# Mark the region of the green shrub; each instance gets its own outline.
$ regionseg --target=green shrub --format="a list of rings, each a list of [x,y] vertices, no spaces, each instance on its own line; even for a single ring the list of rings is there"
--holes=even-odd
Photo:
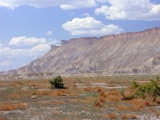
[[[139,84],[134,81],[133,81],[131,85],[132,88],[135,89],[133,88],[138,88],[139,86]]]
[[[51,84],[53,88],[63,89],[64,87],[63,80],[61,76],[58,76],[52,80],[50,80],[50,84]]]
[[[131,88],[134,89],[134,92],[130,94],[132,95],[126,97],[124,94],[124,89],[121,94],[122,94],[124,100],[128,100],[139,97],[145,99],[148,97],[152,97],[153,101],[156,101],[156,99],[159,95],[160,97],[160,89],[159,80],[160,78],[158,77],[156,77],[155,81],[154,79],[150,79],[150,82],[146,83],[141,85],[137,83],[134,81],[133,82],[131,85]]]
[[[156,76],[157,83],[158,82],[160,81],[160,80],[159,76]]]
[[[137,90],[136,92],[136,96],[137,94],[138,96],[143,98],[144,99],[148,96],[152,96],[154,102],[155,100],[156,102],[156,98],[160,95],[160,87],[158,85],[157,80],[152,80],[151,78],[150,82],[143,85],[140,85]]]

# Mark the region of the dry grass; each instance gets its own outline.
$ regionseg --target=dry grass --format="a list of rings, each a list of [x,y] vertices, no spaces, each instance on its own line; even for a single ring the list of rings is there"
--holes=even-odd
[[[123,111],[127,110],[127,107],[124,105],[120,105],[122,104],[119,105],[115,108],[119,111]]]
[[[34,93],[36,93],[36,95],[41,96],[76,96],[75,93],[72,92],[66,89],[67,90],[40,90]]]
[[[113,112],[113,113],[108,114],[108,118],[111,119],[118,119],[118,115],[117,114]]]
[[[129,101],[128,101],[131,105],[132,106],[128,107],[128,110],[131,111],[139,111],[143,109],[148,106],[153,106],[158,105],[154,102],[142,99],[134,99]]]
[[[121,100],[121,96],[119,92],[115,89],[112,89],[108,91],[107,92],[103,91],[100,92],[97,98],[97,102],[95,102],[95,106],[100,107],[104,106],[105,103],[116,102],[120,102]]]
[[[96,100],[94,97],[88,97],[83,103],[87,104],[91,104],[92,103]]]
[[[120,102],[122,97],[120,93],[120,92],[115,89],[113,89],[105,93],[106,101],[107,102]]]
[[[91,104],[97,99],[93,97],[89,97],[86,99],[71,99],[67,100],[67,102],[72,103],[78,103]]]
[[[99,92],[99,93],[103,91],[104,91],[104,89],[100,87],[88,87],[84,88],[84,91],[89,92]]]
[[[159,105],[160,103],[160,95],[159,97],[157,97],[156,101]]]
[[[140,111],[145,107],[141,107],[141,105],[136,105],[138,106],[132,105],[126,109],[129,111],[136,111],[134,112],[139,111]]]
[[[64,104],[65,102],[61,100],[57,101],[52,102],[52,104],[61,105],[59,104]]]
[[[114,84],[108,84],[108,87],[114,87]]]
[[[92,113],[91,109],[95,110],[94,109],[98,110],[97,114],[101,114],[103,118],[110,119],[136,119],[137,117],[136,115],[132,114],[135,110],[135,112],[140,111],[143,113],[142,109],[146,108],[147,106],[151,106],[158,105],[154,102],[149,101],[151,100],[145,100],[137,98],[136,98],[132,100],[127,100],[123,101],[121,100],[122,96],[120,92],[116,89],[107,90],[103,88],[99,87],[92,87],[95,85],[90,83],[106,83],[110,86],[119,85],[124,85],[128,84],[128,81],[124,80],[108,80],[105,78],[72,78],[64,78],[64,83],[67,87],[67,89],[49,89],[50,87],[49,80],[34,80],[12,81],[6,81],[8,82],[3,81],[0,87],[6,87],[6,94],[3,94],[3,90],[0,94],[5,95],[4,101],[6,98],[17,99],[19,100],[17,101],[22,101],[27,98],[29,98],[28,100],[30,100],[31,104],[30,105],[36,106],[34,107],[40,106],[44,107],[45,106],[56,106],[54,105],[64,106],[72,104],[72,105],[82,105],[83,109],[85,108]],[[29,106],[25,103],[14,103],[10,101],[11,102],[9,102],[5,104],[0,103],[0,111],[5,110],[10,110],[25,109]],[[124,92],[125,96],[130,96],[130,95],[135,92],[129,86]],[[155,109],[153,112],[149,111],[149,113],[153,113],[158,116],[160,115],[159,111]],[[80,86],[75,86],[79,84],[77,83],[82,83],[82,85],[89,85],[85,88]],[[34,93],[35,93],[35,96],[39,99],[32,100],[34,99],[30,99],[33,94]],[[55,97],[53,98],[52,96],[67,96],[66,99],[59,99],[62,97]],[[108,114],[107,112],[111,109],[114,110],[113,113]],[[157,99],[157,103],[160,103],[160,97],[158,98]],[[10,87],[14,90],[15,91],[10,91]],[[118,114],[117,112],[120,112],[123,111],[123,113]],[[81,110],[76,106],[78,111]],[[104,113],[100,111],[104,109]],[[92,103],[94,106],[93,108],[91,105]],[[44,97],[46,96],[50,96],[52,97]],[[75,97],[69,97],[71,96],[77,96]],[[34,104],[33,101],[37,101]],[[40,114],[37,112],[36,110],[36,114]],[[85,95],[83,99],[83,96],[80,95]],[[99,108],[94,108],[94,107],[98,107]],[[26,98],[22,98],[22,97],[26,97]],[[13,89],[16,88],[15,90]],[[97,95],[98,92],[98,97]],[[45,99],[48,98],[47,100]],[[90,105],[89,107],[87,106]],[[67,109],[69,108],[68,106]],[[1,120],[1,116],[0,119]]]
[[[132,89],[132,87],[130,86],[124,91],[124,95],[127,97],[128,97],[135,93],[136,91],[136,89]]]
[[[123,119],[137,119],[137,116],[134,114],[125,114],[120,117]]]
[[[50,102],[52,101],[44,101],[36,102],[40,105],[44,105],[53,104],[58,105],[66,103],[65,102],[61,100],[58,100],[54,101]]]
[[[12,92],[7,95],[7,98],[13,99],[17,99],[25,97],[30,97],[33,93],[34,92],[28,89],[24,90],[23,90],[12,93]]]
[[[103,118],[107,119],[108,117],[108,115],[104,114],[106,115],[102,115],[102,119]]]
[[[32,87],[36,89],[37,87],[37,89],[40,88],[40,89],[45,88],[49,88],[47,87],[51,84],[49,84],[49,80],[22,80],[24,81],[20,80],[14,80],[10,81],[2,81],[2,84],[1,82],[0,87],[12,87],[16,88],[24,86],[22,87]]]
[[[95,87],[95,91],[99,93],[100,93],[104,91],[104,88],[100,87]]]
[[[26,109],[28,105],[27,103],[9,103],[5,102],[7,103],[0,103],[0,111],[7,111],[21,109]]]
[[[42,81],[38,82],[40,81],[30,81],[28,84],[28,86],[32,87],[36,89],[41,89],[50,88],[51,84],[50,86],[49,81],[44,81],[46,80]]]
[[[50,103],[49,101],[41,101],[36,103],[39,105],[46,105]]]
[[[133,104],[134,105],[139,105],[141,107],[152,106],[156,106],[158,104],[156,102],[150,101],[143,99],[137,98],[139,99],[134,99],[129,101],[129,103]]]
[[[19,84],[13,83],[11,83],[10,86],[15,87],[19,86]]]
[[[18,93],[12,93],[7,96],[8,98],[15,99],[22,98],[24,95],[25,94],[20,92]]]
[[[104,103],[100,102],[101,101],[96,101],[94,105],[96,107],[100,107],[98,108],[103,107],[104,107]]]
[[[131,99],[133,100],[124,101],[130,104],[130,106],[121,105],[115,106],[113,105],[111,106],[116,108],[116,110],[121,111],[140,111],[146,107],[149,106],[155,106],[157,105],[156,102],[153,102],[149,100],[146,100],[138,98],[136,99]],[[121,96],[120,92],[115,89],[112,89],[108,91],[107,92],[103,91],[100,92],[95,103],[96,108],[97,107],[101,107],[105,106],[105,103],[117,102],[121,102],[121,100],[122,96]],[[133,91],[131,91],[127,91],[129,92],[125,94],[131,94],[129,93]],[[107,105],[109,105],[108,103]]]
[[[0,117],[0,120],[10,120],[4,117]]]

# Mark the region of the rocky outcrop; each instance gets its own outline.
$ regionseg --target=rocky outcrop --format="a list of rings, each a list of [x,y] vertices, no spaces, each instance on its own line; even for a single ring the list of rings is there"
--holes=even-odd
[[[65,40],[61,40],[61,46],[64,46],[62,45],[68,44],[69,41]]]
[[[156,28],[149,29],[140,32],[136,32],[122,33],[114,35],[109,35],[98,38],[97,37],[93,37],[75,38],[68,41],[64,40],[61,41],[61,46],[57,47],[58,46],[51,46],[51,50],[46,54],[44,56],[33,61],[28,65],[22,67],[16,70],[7,72],[4,74],[19,74],[38,73],[42,73],[46,75],[51,74],[77,74],[92,73],[96,73],[97,71],[102,72],[107,74],[105,75],[112,74],[138,74],[155,73],[159,73],[160,71],[160,28],[158,27]]]
[[[58,48],[60,46],[51,45],[51,50],[54,50]]]

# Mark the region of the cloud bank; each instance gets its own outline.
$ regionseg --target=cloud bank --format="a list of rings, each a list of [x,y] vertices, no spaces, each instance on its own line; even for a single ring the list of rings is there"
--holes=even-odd
[[[50,45],[48,44],[40,44],[38,45],[31,47],[33,48],[21,49],[15,49],[8,47],[6,47],[0,48],[0,56],[3,56],[11,58],[14,57],[19,57],[17,56],[22,57],[34,57],[42,55],[46,52],[50,50]]]
[[[2,7],[6,7],[12,9],[13,9],[20,6],[26,5],[38,8],[42,8],[49,7],[59,6],[63,9],[75,9],[89,7],[93,7],[98,5],[96,4],[95,0],[7,0],[3,1],[5,0],[0,0],[0,6]]]
[[[160,4],[157,4],[153,3],[149,0],[121,0],[123,1],[117,0],[106,0],[110,5],[111,6],[105,5],[103,5],[95,10],[95,14],[99,15],[100,14],[104,15],[107,18],[105,19],[118,20],[122,19],[137,20],[148,20],[146,21],[153,20],[160,20]]]
[[[106,25],[101,22],[97,20],[92,17],[88,17],[84,18],[75,18],[71,21],[65,22],[67,23],[62,24],[62,28],[63,28],[71,33],[71,35],[93,35],[91,36],[101,35],[116,34],[122,32],[123,30],[123,29],[116,25],[111,24],[107,25]]]
[[[16,37],[12,38],[10,42],[9,41],[9,45],[23,46],[32,46],[33,45],[46,43],[46,39],[45,38],[41,38],[29,37],[31,38],[24,36],[19,36],[21,37]]]
[[[95,14],[100,15],[100,14],[105,16],[107,18],[105,19],[118,20],[124,19],[135,20],[160,20],[160,4],[153,3],[152,0],[121,0],[123,1],[117,0],[4,0],[0,0],[0,7],[6,7],[12,9],[16,8],[17,7],[25,5],[30,6],[37,8],[44,8],[58,6],[63,9],[67,10],[68,9],[78,9],[83,8],[98,7],[99,3],[104,4],[100,7],[95,9]]]
[[[0,43],[0,56],[4,56],[9,58],[16,57],[38,57],[44,54],[50,50],[51,49],[50,45],[59,45],[59,41],[56,40],[51,38],[47,40],[48,39],[43,38],[39,38],[31,37],[19,36],[21,37],[15,37],[11,39],[7,45],[5,45],[2,43]],[[17,46],[23,46],[19,48]]]

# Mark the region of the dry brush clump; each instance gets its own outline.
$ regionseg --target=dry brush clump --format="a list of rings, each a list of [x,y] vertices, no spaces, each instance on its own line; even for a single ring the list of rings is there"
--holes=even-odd
[[[118,119],[119,116],[117,116],[119,115],[114,112],[113,112],[109,114],[108,113],[108,118],[111,119]]]
[[[156,100],[157,103],[160,104],[160,96],[158,96]]]
[[[14,99],[19,99],[25,97],[30,97],[33,93],[31,90],[27,89],[25,90],[17,91],[12,93],[12,92],[7,95],[7,98]]]
[[[140,111],[145,108],[149,106],[153,106],[158,105],[154,102],[150,101],[138,98],[136,99],[124,101],[129,104],[127,105],[121,104],[117,106],[116,107],[117,110],[120,111]]]
[[[137,119],[137,116],[134,114],[124,114],[120,117],[123,119]]]
[[[130,105],[127,109],[130,111],[140,111],[145,108],[149,106],[156,106],[157,104],[155,102],[142,99],[138,98],[139,99],[134,99],[127,102],[131,104]]]
[[[21,93],[12,93],[14,94],[10,94],[6,97],[13,99],[17,99],[22,97],[24,95]]]
[[[98,87],[85,87],[83,90],[83,91],[88,92],[98,92],[99,93],[104,91],[104,88]]]
[[[63,90],[63,89],[59,90],[39,90],[36,92],[34,93],[38,96],[76,96],[76,94],[66,89]]]
[[[27,103],[21,103],[23,102],[19,103],[12,103],[8,102],[10,103],[4,102],[6,103],[0,103],[0,111],[5,111],[16,110],[21,109],[19,110],[26,109],[28,105]]]
[[[94,105],[97,107],[109,106],[111,102],[112,103],[115,103],[113,102],[120,103],[118,102],[124,103],[124,102],[128,104],[129,105],[117,105],[119,106],[112,105],[113,108],[114,106],[117,110],[122,111],[139,111],[149,106],[156,106],[157,104],[158,103],[153,100],[149,99],[149,95],[154,98],[155,97],[158,102],[158,100],[159,97],[151,93],[160,94],[155,90],[159,90],[159,86],[157,86],[156,82],[152,80],[150,83],[143,84],[142,87],[138,84],[135,82],[133,82],[131,86],[130,86],[126,89],[121,92],[115,89],[112,89],[108,91],[100,91],[98,96],[96,100]],[[147,91],[143,90],[146,92],[144,93],[147,97],[147,99],[145,99],[138,94],[137,91],[141,90],[141,88],[149,90]],[[153,87],[153,91],[152,89]]]
[[[101,107],[105,105],[106,103],[115,102],[120,102],[121,100],[121,96],[120,92],[115,89],[112,89],[108,91],[107,92],[103,91],[100,92],[95,103],[96,108],[97,107]]]
[[[120,102],[122,97],[119,91],[115,89],[111,89],[111,90],[105,93],[106,101],[107,102]]]
[[[116,108],[118,111],[126,111],[127,109],[127,107],[125,105],[121,104],[119,105],[117,105]]]
[[[94,104],[95,107],[104,107],[104,103],[100,102],[102,101],[97,100]]]
[[[143,107],[148,106],[156,106],[158,104],[156,102],[150,101],[143,99],[137,98],[139,99],[135,99],[128,101],[128,102],[134,105],[136,105],[140,103],[140,104],[142,107],[145,106]]]
[[[79,88],[76,86],[67,86],[67,88],[65,88],[75,94],[77,94],[85,92],[84,89]]]

